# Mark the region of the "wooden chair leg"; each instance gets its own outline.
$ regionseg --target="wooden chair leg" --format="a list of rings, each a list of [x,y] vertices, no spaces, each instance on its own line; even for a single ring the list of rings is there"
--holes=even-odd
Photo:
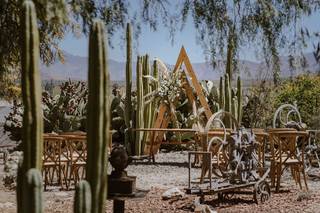
[[[308,190],[307,179],[305,170],[303,164],[302,166],[302,171],[305,184],[306,190]]]
[[[270,172],[271,186],[272,188],[275,187],[275,175],[276,177],[275,170],[275,164],[272,162],[271,161]]]
[[[294,180],[296,185],[298,184],[297,179],[296,171],[293,165],[290,165],[291,174]]]
[[[300,172],[300,166],[298,165],[297,164],[296,168],[298,179],[299,186],[302,191],[301,177],[301,173],[300,175],[301,170]]]
[[[276,174],[277,178],[275,179],[277,179],[276,186],[276,192],[279,192],[280,190],[281,176],[281,172],[282,168],[281,164],[278,164],[276,167],[277,172],[276,170],[277,176]]]

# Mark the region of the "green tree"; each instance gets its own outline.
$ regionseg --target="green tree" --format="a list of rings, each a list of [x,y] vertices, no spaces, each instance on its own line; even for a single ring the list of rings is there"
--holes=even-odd
[[[296,103],[302,118],[302,122],[307,124],[309,128],[320,128],[320,115],[319,117],[320,109],[320,76],[308,75],[301,75],[292,80],[288,80],[282,84],[278,91],[277,95],[275,99],[275,103],[276,107],[278,107],[283,104],[287,103],[292,104]]]
[[[63,61],[63,55],[59,47],[59,42],[67,32],[82,33],[87,34],[88,28],[96,17],[104,21],[109,37],[109,43],[112,47],[112,37],[117,30],[124,30],[126,23],[132,22],[136,38],[141,31],[141,25],[146,23],[152,30],[156,30],[160,23],[166,27],[173,39],[178,28],[183,29],[186,25],[187,19],[191,18],[197,31],[197,37],[206,55],[210,56],[210,60],[214,65],[217,58],[225,58],[227,46],[232,47],[231,59],[236,63],[240,47],[250,44],[254,45],[255,49],[261,50],[266,63],[273,69],[273,75],[274,83],[278,85],[280,68],[279,61],[279,49],[285,47],[295,50],[291,47],[303,47],[308,36],[308,30],[301,26],[302,17],[319,12],[320,0],[290,0],[286,1],[274,0],[201,0],[194,1],[188,0],[173,1],[165,0],[57,0],[34,0],[38,16],[38,24],[40,36],[40,54],[43,62],[49,63],[58,58]],[[0,6],[0,74],[11,69],[8,68],[17,66],[20,59],[19,52],[19,43],[20,37],[19,28],[20,22],[19,17],[21,0],[2,0]],[[233,63],[233,70],[237,64]]]

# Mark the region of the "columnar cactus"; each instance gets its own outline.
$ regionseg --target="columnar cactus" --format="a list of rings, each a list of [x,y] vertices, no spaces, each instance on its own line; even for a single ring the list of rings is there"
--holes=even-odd
[[[42,96],[41,91],[41,82],[39,70],[39,38],[38,29],[34,4],[30,1],[26,1],[23,3],[22,20],[22,50],[21,54],[22,62],[21,64],[22,68],[22,90],[24,110],[23,121],[23,148],[24,152],[23,167],[25,172],[31,168],[35,168],[41,170],[42,164],[42,158],[43,140],[42,136],[43,130],[43,115],[41,105],[41,100]]]
[[[145,96],[149,94],[152,90],[149,78],[150,74],[149,56],[147,55],[145,55],[143,62],[143,86],[143,96]],[[144,105],[144,116],[143,114],[144,120],[144,128],[149,128],[151,127],[152,117],[152,102],[145,103],[147,102],[145,100]],[[149,134],[147,133],[149,132],[144,132],[143,136],[143,140],[141,149],[144,150],[144,145],[146,142]]]
[[[237,83],[237,102],[238,100],[237,107],[238,108],[237,111],[238,111],[237,114],[237,119],[239,123],[240,124],[241,124],[242,118],[242,84],[240,76],[238,76]]]
[[[76,187],[75,199],[74,206],[74,213],[91,213],[91,198],[92,200],[91,194],[91,190],[90,185],[87,181],[83,180],[79,182]]]
[[[226,74],[228,74],[229,78],[229,82],[231,86],[231,82],[233,78],[232,73],[233,65],[232,67],[233,53],[234,49],[233,38],[233,32],[231,31],[229,31],[228,41],[227,52],[226,70]]]
[[[105,205],[107,190],[107,165],[108,161],[107,154],[107,149],[110,138],[110,108],[109,104],[110,94],[110,89],[109,74],[107,66],[106,56],[105,31],[103,22],[99,20],[95,20],[90,30],[89,43],[89,63],[88,86],[89,91],[87,109],[88,107],[87,124],[87,152],[86,179],[90,185],[92,198],[91,213],[100,213],[105,212]]]
[[[24,155],[22,165],[20,164],[18,172],[19,176],[17,180],[17,194],[18,212],[25,212],[38,213],[43,212],[42,203],[42,180],[40,172],[42,164],[42,156],[43,140],[42,136],[43,130],[43,119],[41,105],[41,83],[39,69],[39,38],[35,7],[32,1],[25,1],[22,7],[21,26],[22,30],[21,55],[22,81],[22,93],[24,109],[23,120],[23,134],[22,139]]]
[[[130,144],[132,136],[130,130],[132,126],[132,116],[131,118],[132,112],[131,92],[132,86],[132,58],[131,39],[131,27],[129,23],[127,25],[126,40],[127,38],[127,53],[126,72],[126,88],[125,107],[125,121],[127,130],[125,133],[125,145],[128,151],[130,151]]]
[[[224,78],[225,82],[224,81],[225,85],[225,111],[230,112],[232,112],[231,107],[231,90],[230,86],[229,75],[227,74],[225,74],[225,80]],[[226,127],[230,128],[231,126],[231,122],[229,118],[227,118],[226,117],[225,122]]]
[[[143,117],[143,104],[144,106],[143,99],[143,93],[142,74],[142,66],[141,61],[142,63],[142,58],[138,56],[137,59],[136,78],[136,84],[137,90],[136,94],[137,96],[136,115],[136,122],[135,126],[136,128],[140,128],[143,127],[143,122],[144,124]],[[141,154],[141,150],[142,132],[138,131],[137,130],[135,137],[135,155],[139,155],[138,156]]]
[[[220,77],[219,92],[219,103],[220,109],[224,109],[225,107],[225,95],[224,80],[222,76]]]
[[[236,96],[232,98],[232,102],[231,109],[232,107],[231,111],[232,109],[232,115],[236,118],[238,118],[238,103],[237,96]],[[233,125],[234,126],[235,126],[234,122]]]
[[[152,86],[152,90],[155,91],[157,91],[159,87],[159,72],[158,65],[156,60],[154,60],[153,63],[153,78],[156,80]],[[154,101],[152,102],[151,117],[151,124],[150,128],[154,124],[156,117],[158,105],[156,101]]]
[[[25,178],[25,182],[26,186],[25,188],[26,192],[25,192],[29,198],[28,201],[26,212],[40,213],[43,212],[43,208],[42,191],[43,187],[42,182],[42,177],[40,171],[37,169],[33,168],[28,170],[24,178]]]

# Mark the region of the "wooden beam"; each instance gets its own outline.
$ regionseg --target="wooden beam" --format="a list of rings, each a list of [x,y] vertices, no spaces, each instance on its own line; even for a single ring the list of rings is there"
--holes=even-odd
[[[202,107],[204,107],[206,116],[208,120],[212,115],[212,113],[211,111],[208,103],[203,93],[202,88],[198,80],[191,64],[188,56],[183,46],[181,49],[180,55],[178,56],[182,55],[183,61],[186,67],[186,71],[187,71],[191,79],[192,83],[199,98]]]

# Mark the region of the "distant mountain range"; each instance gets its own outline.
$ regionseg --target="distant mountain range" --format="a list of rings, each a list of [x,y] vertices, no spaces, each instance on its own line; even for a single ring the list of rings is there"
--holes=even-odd
[[[49,66],[41,65],[40,70],[41,68],[42,78],[44,80],[64,80],[68,79],[77,80],[87,80],[87,69],[88,71],[87,57],[76,56],[65,52],[65,60],[64,64],[58,61],[53,64]],[[238,65],[242,79],[250,80],[251,79],[259,79],[266,78],[266,76],[272,76],[270,71],[266,71],[267,69],[264,63],[260,63],[251,61],[244,60],[240,60]],[[288,77],[292,75],[297,75],[302,73],[308,71],[312,73],[316,73],[320,69],[320,65],[316,63],[312,53],[305,54],[308,66],[304,69],[298,69],[294,71],[290,70],[290,67],[288,63],[288,57],[280,57],[281,69],[281,77]],[[220,76],[225,67],[223,61],[219,61],[218,65],[215,69],[207,63],[193,63],[192,65],[197,75],[198,79],[205,80],[217,80]],[[108,62],[111,80],[117,81],[121,81],[125,80],[125,70],[126,62],[120,62],[110,59],[109,58]],[[135,78],[135,65],[133,65],[133,74]],[[173,65],[168,65],[169,68],[173,67]]]

